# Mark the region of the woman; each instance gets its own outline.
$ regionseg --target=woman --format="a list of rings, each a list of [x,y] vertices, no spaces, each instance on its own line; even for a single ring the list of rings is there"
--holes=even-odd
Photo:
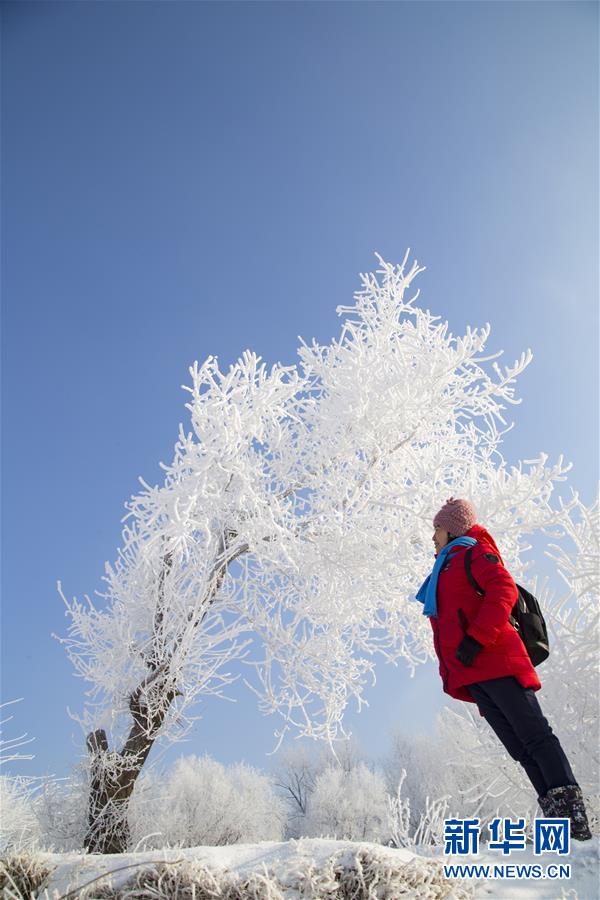
[[[475,510],[468,500],[450,498],[434,518],[433,540],[436,551],[436,564],[416,596],[424,605],[424,614],[430,618],[444,691],[456,699],[476,703],[480,713],[488,722],[512,758],[521,764],[538,794],[538,801],[545,817],[571,818],[571,837],[583,841],[591,838],[583,797],[560,743],[543,714],[535,694],[542,686],[518,633],[508,620],[518,596],[516,584],[504,566],[498,548],[488,531],[476,522]],[[471,571],[475,581],[485,593],[482,597],[469,582],[463,560],[468,547],[472,547]]]

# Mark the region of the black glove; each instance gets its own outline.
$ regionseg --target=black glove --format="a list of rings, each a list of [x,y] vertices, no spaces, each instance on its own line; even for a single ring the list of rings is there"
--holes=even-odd
[[[475,639],[466,633],[461,642],[458,646],[456,652],[456,657],[463,665],[468,666],[472,665],[474,659],[483,647],[483,645]]]

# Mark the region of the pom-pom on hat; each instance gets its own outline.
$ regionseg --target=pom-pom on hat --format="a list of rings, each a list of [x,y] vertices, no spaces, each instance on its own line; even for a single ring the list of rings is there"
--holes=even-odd
[[[440,527],[447,531],[453,536],[457,537],[465,535],[477,521],[475,509],[469,501],[464,499],[456,499],[451,497],[439,511],[433,519],[434,528]]]

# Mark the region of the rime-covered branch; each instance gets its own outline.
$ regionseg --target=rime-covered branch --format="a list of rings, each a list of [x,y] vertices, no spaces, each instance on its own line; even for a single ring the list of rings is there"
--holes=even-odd
[[[401,658],[411,671],[432,656],[431,635],[414,594],[431,564],[431,518],[447,495],[468,495],[503,547],[507,560],[519,568],[529,535],[558,523],[564,511],[552,499],[569,468],[561,459],[550,465],[545,454],[510,469],[501,454],[505,408],[516,403],[514,382],[533,358],[528,350],[512,365],[499,368],[496,352],[488,353],[489,324],[454,337],[447,324],[416,304],[418,293],[405,297],[422,268],[415,263],[405,272],[409,252],[399,267],[380,260],[378,272],[363,275],[352,306],[337,308],[344,318],[339,338],[324,346],[301,340],[298,365],[268,367],[249,350],[224,372],[214,356],[189,368],[189,430],[180,425],[172,461],[161,465],[165,479],[152,487],[140,478],[142,489],[127,502],[122,544],[114,564],[106,563],[102,603],[68,601],[61,592],[70,618],[69,636],[61,638],[76,670],[89,684],[87,707],[79,721],[89,734],[103,729],[109,745],[121,741],[125,757],[142,759],[157,736],[173,741],[193,720],[189,713],[200,696],[221,693],[235,679],[230,670],[236,659],[250,667],[247,686],[258,695],[261,711],[279,715],[283,729],[332,742],[344,736],[343,717],[351,699],[361,708],[368,682],[374,683],[374,653],[396,664]],[[263,652],[247,660],[250,644],[258,639]]]

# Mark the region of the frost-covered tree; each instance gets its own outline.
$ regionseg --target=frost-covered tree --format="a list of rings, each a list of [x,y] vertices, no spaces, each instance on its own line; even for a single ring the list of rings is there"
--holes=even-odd
[[[101,606],[64,599],[70,619],[69,636],[62,639],[78,674],[90,683],[88,706],[79,721],[86,732],[91,765],[88,850],[113,853],[127,848],[126,810],[133,787],[156,738],[174,741],[192,724],[191,709],[202,695],[222,693],[233,678],[230,667],[237,660],[248,666],[248,687],[258,696],[261,712],[279,714],[283,726],[274,733],[279,743],[289,730],[330,744],[346,737],[342,717],[351,699],[361,708],[368,680],[375,681],[376,654],[395,664],[402,659],[411,672],[433,655],[430,628],[413,595],[431,566],[430,530],[433,513],[450,493],[469,496],[512,560],[527,549],[527,535],[558,520],[552,492],[568,470],[561,459],[548,466],[546,455],[509,469],[500,453],[506,405],[516,403],[514,382],[533,357],[527,350],[514,365],[503,369],[485,350],[491,327],[471,328],[459,336],[407,294],[420,268],[415,263],[405,272],[408,253],[400,267],[381,261],[378,273],[364,275],[353,306],[337,308],[345,317],[339,338],[326,345],[300,343],[298,366],[266,366],[249,350],[224,373],[213,356],[190,368],[190,431],[181,428],[171,464],[164,465],[164,483],[144,488],[128,502],[121,550],[114,565],[107,564]],[[260,658],[247,658],[253,639],[260,646]]]
[[[287,807],[286,838],[297,838],[306,832],[305,820],[310,797],[314,790],[318,776],[331,766],[331,757],[327,755],[325,747],[317,751],[304,745],[293,745],[282,748],[274,777],[274,783]],[[344,772],[348,772],[364,761],[362,752],[356,740],[351,737],[338,748],[337,754],[338,764]]]
[[[387,798],[384,779],[380,774],[372,770],[362,762],[348,770],[335,766],[330,766],[317,777],[314,789],[309,798],[304,835],[311,837],[328,837],[351,840],[381,842],[386,839],[388,831]]]
[[[306,746],[285,746],[281,751],[279,762],[274,778],[274,783],[287,807],[286,828],[286,838],[299,838],[304,831],[304,821],[307,811],[309,798],[314,789],[318,774],[327,766],[322,757],[310,752]]]
[[[447,748],[437,735],[413,734],[398,728],[392,733],[390,747],[380,761],[381,768],[389,795],[396,798],[398,790],[398,784],[402,783],[402,798],[410,812],[409,824],[413,831],[417,829],[421,816],[426,812],[427,798],[433,800],[453,791],[455,780],[454,772],[448,761]]]
[[[134,792],[130,809],[130,822],[133,841],[137,844],[144,840],[144,847],[180,846],[187,847],[203,845],[216,846],[239,843],[250,843],[268,840],[280,840],[283,832],[285,813],[283,802],[276,794],[270,777],[243,763],[227,767],[207,756],[197,757],[192,755],[178,760],[165,778],[155,779],[151,785],[146,782],[142,793]]]

